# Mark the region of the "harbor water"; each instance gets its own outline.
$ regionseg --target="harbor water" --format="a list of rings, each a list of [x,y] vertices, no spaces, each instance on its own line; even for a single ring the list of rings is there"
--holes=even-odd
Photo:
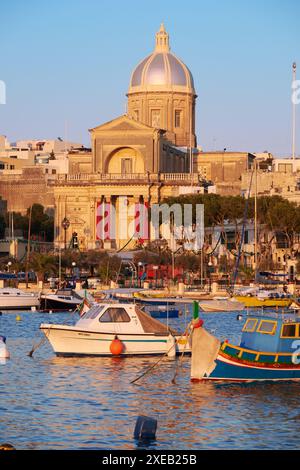
[[[35,312],[21,313],[3,313],[0,317],[0,335],[6,336],[11,358],[0,364],[0,443],[8,442],[18,449],[90,449],[131,449],[144,448],[132,438],[136,420],[140,414],[158,419],[157,439],[148,445],[148,449],[168,450],[219,449],[298,449],[300,442],[298,433],[300,417],[299,404],[300,383],[219,384],[190,382],[189,357],[175,360],[165,359],[150,373],[134,384],[130,383],[151,365],[158,361],[157,357],[129,358],[57,358],[48,343],[43,344],[30,358],[27,353],[43,338],[38,328],[41,322],[73,323],[78,319],[77,314],[63,313],[50,314]],[[222,340],[227,338],[234,343],[239,341],[242,323],[238,321],[236,313],[201,314],[206,328]],[[183,332],[185,323],[191,316],[191,312],[176,319],[169,319],[170,326]],[[20,315],[21,320],[16,322],[16,315]]]

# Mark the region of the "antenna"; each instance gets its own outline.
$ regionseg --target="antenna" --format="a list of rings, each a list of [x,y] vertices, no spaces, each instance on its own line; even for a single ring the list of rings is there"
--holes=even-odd
[[[293,161],[295,158],[295,150],[296,136],[295,138],[296,130],[296,101],[292,96],[292,155]],[[296,62],[293,62],[292,67],[292,88],[294,88],[294,84],[296,81]]]

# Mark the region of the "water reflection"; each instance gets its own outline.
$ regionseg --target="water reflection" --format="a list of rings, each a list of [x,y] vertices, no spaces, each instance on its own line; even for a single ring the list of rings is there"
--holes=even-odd
[[[6,314],[0,317],[0,332],[6,335],[11,356],[10,360],[0,368],[1,377],[0,388],[0,442],[9,441],[17,448],[32,449],[125,449],[146,448],[132,438],[137,416],[144,415],[158,419],[157,440],[146,444],[151,448],[161,449],[232,448],[296,448],[300,445],[297,433],[299,424],[298,397],[299,387],[297,383],[247,384],[240,385],[234,384],[191,383],[189,379],[189,358],[184,358],[176,376],[176,384],[172,383],[177,362],[166,360],[135,384],[130,382],[156,362],[158,358],[56,358],[48,345],[36,351],[33,358],[27,357],[33,342],[39,340],[38,326],[42,322],[49,321],[48,315],[37,314],[22,314],[23,320],[22,325]],[[235,314],[204,315],[206,327],[220,331],[233,341],[237,341],[240,334],[240,325]],[[63,314],[52,314],[51,322],[72,321]],[[172,326],[178,326],[175,319]]]

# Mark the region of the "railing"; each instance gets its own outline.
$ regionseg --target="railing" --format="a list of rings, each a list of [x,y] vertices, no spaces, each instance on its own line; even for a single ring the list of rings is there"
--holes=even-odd
[[[73,182],[77,181],[88,182],[99,181],[103,182],[114,181],[122,181],[126,183],[128,181],[133,181],[135,180],[149,182],[162,182],[169,181],[183,183],[199,183],[199,174],[181,173],[135,173],[131,174],[111,173],[77,173],[79,174],[65,175],[57,175],[56,181],[63,182]]]

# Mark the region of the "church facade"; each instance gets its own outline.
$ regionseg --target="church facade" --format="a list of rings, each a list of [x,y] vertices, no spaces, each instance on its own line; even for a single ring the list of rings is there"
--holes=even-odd
[[[127,217],[127,222],[137,220],[142,207],[149,207],[169,196],[175,196],[185,191],[192,185],[198,185],[200,175],[191,171],[191,161],[192,149],[196,146],[195,123],[195,110],[196,96],[192,74],[184,63],[170,52],[169,37],[162,24],[156,36],[154,52],[141,61],[132,73],[128,93],[128,113],[90,130],[91,140],[91,152],[69,154],[69,175],[58,175],[52,184],[55,202],[55,240],[56,246],[64,247],[69,244],[75,232],[81,249],[119,249],[125,246],[132,247],[136,240],[130,241],[130,234],[125,233],[122,221],[125,206],[134,208]],[[152,235],[136,222],[136,228],[141,230],[140,237],[144,242]],[[110,230],[105,222],[108,215],[114,219],[114,231]],[[67,220],[68,224],[61,224]]]

